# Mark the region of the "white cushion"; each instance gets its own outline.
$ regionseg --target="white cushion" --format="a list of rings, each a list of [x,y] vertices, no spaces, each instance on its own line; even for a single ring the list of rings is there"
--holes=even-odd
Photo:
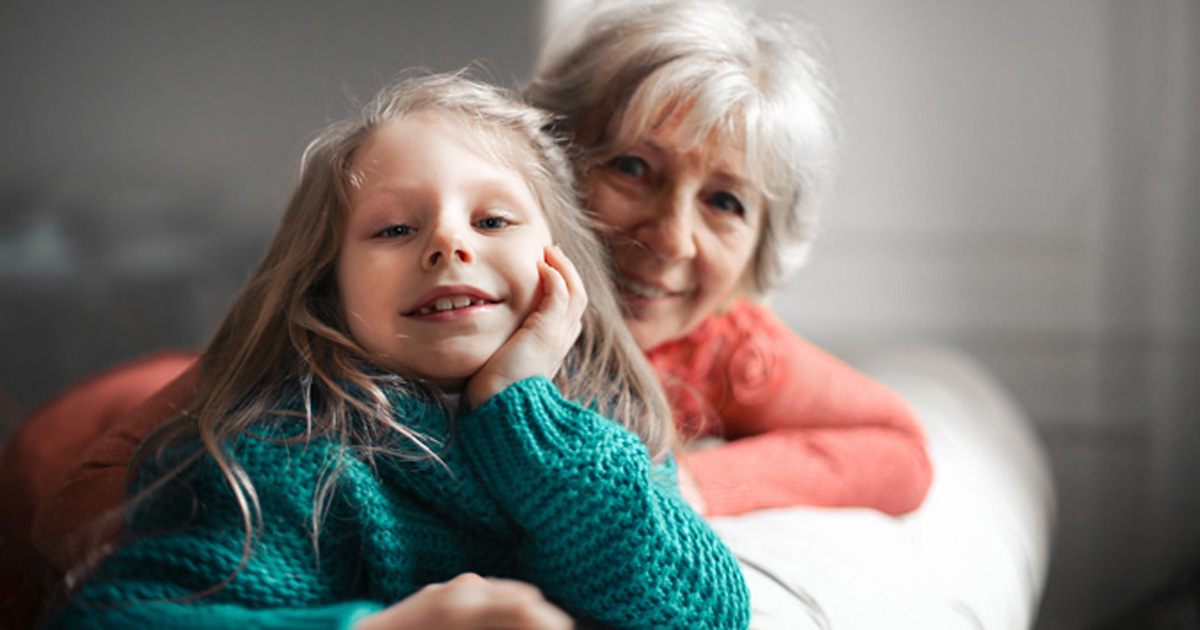
[[[925,425],[936,477],[922,508],[899,519],[872,510],[803,508],[761,511],[733,518],[711,518],[711,523],[741,559],[750,586],[754,611],[752,629],[831,628],[838,630],[890,628],[947,628],[1027,629],[1033,624],[1044,584],[1054,519],[1054,491],[1046,457],[1026,416],[990,372],[972,358],[952,349],[924,347],[890,351],[854,361],[860,369],[893,388],[913,406]]]

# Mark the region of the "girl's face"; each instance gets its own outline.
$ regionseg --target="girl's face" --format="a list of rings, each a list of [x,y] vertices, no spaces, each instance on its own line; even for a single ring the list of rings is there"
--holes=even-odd
[[[352,163],[358,185],[352,189],[347,227],[337,263],[337,279],[342,305],[351,334],[379,365],[398,372],[420,376],[448,390],[458,390],[512,335],[539,300],[539,274],[536,264],[553,240],[541,208],[524,177],[490,155],[487,149],[500,138],[480,138],[479,131],[452,117],[430,112],[420,112],[389,121],[377,129],[360,149]]]
[[[644,134],[624,152],[589,171],[586,178],[588,202],[591,211],[610,229],[606,237],[617,273],[617,281],[627,323],[643,350],[685,335],[737,296],[747,275],[762,230],[763,198],[746,175],[742,149],[708,141],[685,148],[677,114]]]

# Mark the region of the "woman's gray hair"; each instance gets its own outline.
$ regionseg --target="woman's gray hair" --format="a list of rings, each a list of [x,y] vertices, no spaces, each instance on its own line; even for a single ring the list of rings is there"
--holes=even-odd
[[[817,208],[831,181],[839,146],[839,130],[832,87],[823,61],[824,48],[811,30],[783,16],[756,16],[722,2],[694,1],[625,2],[597,2],[581,15],[569,15],[548,39],[527,94],[533,103],[558,113],[580,150],[577,167],[580,172],[623,151],[677,110],[683,117],[682,127],[697,146],[715,134],[720,145],[745,149],[747,174],[762,190],[765,208],[760,239],[745,288],[760,296],[779,286],[806,258],[817,229]]]

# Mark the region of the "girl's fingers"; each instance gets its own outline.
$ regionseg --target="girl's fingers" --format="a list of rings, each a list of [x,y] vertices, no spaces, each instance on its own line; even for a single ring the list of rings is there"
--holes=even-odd
[[[561,274],[548,263],[539,261],[538,266],[543,288],[543,294],[537,312],[552,317],[558,317],[564,315],[569,304],[569,291],[567,283]]]
[[[561,249],[557,246],[551,246],[546,249],[546,258],[547,262],[562,274],[569,288],[572,293],[579,292],[586,293],[582,279],[574,265]]]
[[[566,331],[567,346],[573,344],[581,332],[583,315],[586,309],[588,299],[582,278],[574,265],[558,246],[551,246],[544,249],[544,263],[538,263],[544,267],[542,271],[544,277],[549,273],[555,279],[546,283],[547,291],[556,291],[552,304],[538,310],[548,316],[554,317],[556,322],[569,322],[569,327]],[[552,312],[550,308],[560,309]]]
[[[559,274],[565,285],[568,297],[569,313],[573,318],[581,317],[587,305],[587,292],[583,281],[576,267],[558,246],[552,246],[545,249],[545,261]]]

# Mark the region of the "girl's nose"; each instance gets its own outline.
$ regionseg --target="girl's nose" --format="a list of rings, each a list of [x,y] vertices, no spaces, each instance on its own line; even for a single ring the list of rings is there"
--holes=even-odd
[[[652,201],[652,206],[647,209],[647,217],[635,230],[633,237],[648,248],[657,258],[668,261],[691,259],[696,255],[695,228],[693,223],[696,219],[694,204],[690,196],[677,193],[660,197]]]
[[[423,266],[427,269],[431,269],[441,265],[456,263],[469,263],[473,261],[473,255],[468,246],[461,229],[446,222],[440,222],[434,228],[426,248],[423,258]]]

